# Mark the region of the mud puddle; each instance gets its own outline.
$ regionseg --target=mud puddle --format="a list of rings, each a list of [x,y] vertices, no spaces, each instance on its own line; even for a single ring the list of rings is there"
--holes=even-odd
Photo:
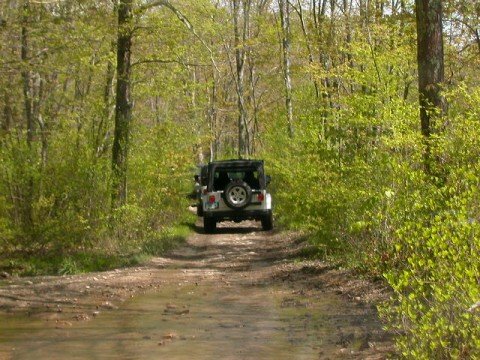
[[[32,319],[2,319],[0,340],[4,348],[10,346],[12,359],[65,359],[65,353],[71,359],[232,359],[288,359],[349,358],[369,346],[369,338],[379,331],[378,326],[369,321],[365,309],[347,308],[333,295],[312,298],[297,294],[288,287],[236,284],[225,288],[211,283],[202,285],[193,284],[170,286],[161,291],[144,295],[127,302],[119,310],[99,315],[95,320],[61,328],[54,322],[47,327],[40,321],[32,323]]]

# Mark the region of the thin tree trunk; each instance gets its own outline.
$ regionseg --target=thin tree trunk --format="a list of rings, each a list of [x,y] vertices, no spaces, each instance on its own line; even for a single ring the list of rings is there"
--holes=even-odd
[[[115,69],[114,65],[112,61],[108,60],[107,65],[104,90],[103,95],[103,113],[98,124],[97,128],[95,130],[95,124],[92,125],[94,139],[93,140],[94,146],[94,150],[97,156],[100,156],[103,152],[105,148],[105,144],[104,144],[107,133],[108,125],[110,121],[112,115],[111,111],[112,99],[112,90],[115,73]],[[116,44],[112,42],[111,47],[111,52],[115,51]]]
[[[4,101],[3,116],[3,120],[1,123],[1,128],[3,132],[7,133],[9,132],[13,122],[13,113],[11,105],[11,99],[9,95],[8,91],[4,91]]]
[[[297,0],[297,13],[299,17],[303,35],[304,35],[306,45],[308,53],[309,64],[312,65],[314,64],[314,58],[307,29],[301,3],[300,0]],[[318,100],[320,96],[319,87],[317,80],[313,77],[312,76],[312,81],[314,86],[315,92],[315,96],[316,100]],[[315,12],[315,0],[314,3],[314,14]],[[314,16],[315,21],[314,19],[316,25],[316,16]]]
[[[479,54],[480,54],[480,33],[478,29],[477,28],[474,32],[476,41]]]
[[[30,69],[30,65],[28,64],[29,56],[29,32],[27,27],[29,20],[30,5],[28,0],[23,3],[23,11],[21,33],[21,58],[23,66],[22,74],[24,102],[24,110],[26,122],[26,128],[27,132],[26,137],[26,141],[29,152],[28,156],[29,162],[27,169],[27,181],[25,193],[22,206],[22,218],[24,229],[27,234],[32,232],[34,224],[33,219],[33,207],[34,185],[33,175],[31,166],[33,166],[34,160],[33,158],[34,154],[32,149],[34,137],[35,127],[33,110],[32,87],[32,82]]]
[[[346,35],[345,40],[347,51],[346,56],[348,65],[350,68],[354,68],[354,62],[352,54],[350,50],[351,50],[352,37],[351,20],[352,1],[350,0],[350,4],[348,0],[343,0],[343,10],[345,15],[346,31]],[[352,93],[355,91],[355,88],[353,83],[352,83],[350,88]]]
[[[279,0],[279,5],[282,33],[283,66],[285,89],[285,102],[287,117],[287,121],[288,133],[291,138],[294,134],[293,117],[292,94],[292,87],[290,71],[291,64],[290,53],[290,6],[288,0]]]
[[[120,0],[118,7],[118,24],[117,47],[117,74],[116,93],[115,124],[113,145],[112,152],[112,170],[113,174],[112,201],[112,208],[114,209],[127,203],[127,168],[129,137],[130,124],[132,119],[131,90],[131,56],[132,34],[132,0]]]
[[[250,98],[252,106],[252,119],[253,125],[251,128],[250,154],[255,154],[256,150],[256,138],[258,130],[258,114],[259,108],[258,104],[256,86],[258,78],[256,75],[255,66],[250,52],[249,57],[249,66],[250,94]]]
[[[316,28],[317,41],[319,54],[319,61],[325,71],[328,73],[330,67],[329,65],[327,52],[330,41],[325,33],[323,27],[326,18],[327,4],[328,0],[319,0],[318,9],[316,9],[316,0],[313,1],[314,24]],[[333,103],[331,95],[331,81],[327,74],[322,80],[321,83],[324,89],[320,92],[326,108],[327,106],[333,109]],[[323,126],[325,129],[327,112],[323,110],[322,115]],[[327,39],[326,43],[324,43],[326,37]]]
[[[192,88],[190,92],[191,102],[190,119],[193,126],[197,125],[195,129],[197,137],[197,140],[201,138],[201,131],[199,123],[197,120],[197,97],[196,86],[198,81],[197,78],[197,71],[196,67],[193,67],[192,72],[192,78],[191,80],[194,86]],[[203,154],[202,144],[199,140],[199,142],[195,144],[195,149],[197,153],[197,160],[199,164],[204,163],[204,152]],[[187,71],[190,71],[190,66],[187,66]]]
[[[236,81],[237,95],[238,117],[237,125],[238,127],[238,157],[241,158],[248,155],[247,132],[246,124],[247,120],[247,111],[245,103],[244,88],[245,56],[246,53],[244,49],[246,37],[246,31],[248,23],[250,0],[243,1],[243,34],[240,33],[240,16],[241,0],[233,0],[234,39],[236,66]]]
[[[36,129],[36,133],[40,136],[41,144],[41,172],[46,168],[48,152],[48,133],[46,124],[41,114],[41,104],[44,97],[44,81],[41,76],[37,71],[32,78],[32,90],[33,96],[32,107],[33,119],[34,123],[38,126],[38,132]],[[39,192],[41,195],[42,185],[40,180],[39,188]]]
[[[32,91],[31,85],[32,81],[28,62],[29,52],[29,34],[27,26],[28,20],[28,13],[30,10],[29,2],[25,1],[23,8],[24,12],[22,28],[21,29],[21,58],[24,68],[22,71],[23,88],[25,117],[26,118],[27,134],[26,138],[28,147],[31,148],[35,130],[35,123],[34,123]]]
[[[368,0],[359,0],[360,21],[360,25],[361,31],[362,36],[366,37],[368,33],[368,29],[367,28],[369,23]],[[365,94],[369,93],[369,87],[368,87],[363,83],[362,82],[361,91],[364,95]],[[360,70],[362,73],[365,72],[365,66],[366,65],[362,64],[360,66]]]
[[[210,156],[209,160],[212,161],[215,159],[217,153],[218,147],[217,121],[217,78],[215,69],[212,66],[212,81],[213,79],[211,90],[211,94],[209,98],[209,119],[211,139],[210,146]]]

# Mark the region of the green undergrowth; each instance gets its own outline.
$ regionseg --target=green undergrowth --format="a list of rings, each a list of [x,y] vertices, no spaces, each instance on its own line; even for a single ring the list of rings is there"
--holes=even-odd
[[[128,195],[124,205],[113,208],[112,203],[111,157],[108,152],[92,152],[91,133],[86,128],[72,132],[71,116],[58,119],[59,128],[51,131],[48,149],[48,161],[42,163],[36,159],[41,150],[40,143],[18,145],[13,131],[0,140],[0,271],[18,275],[67,274],[104,270],[141,263],[150,256],[162,254],[184,238],[188,229],[182,224],[194,222],[188,210],[189,201],[186,196],[192,189],[192,170],[195,166],[190,144],[194,134],[170,121],[163,121],[151,126],[137,121],[132,129],[132,142],[130,149],[128,173]]]
[[[284,227],[308,234],[309,245],[299,256],[314,257],[353,270],[366,277],[383,280],[391,289],[391,300],[378,307],[388,329],[397,335],[395,339],[398,354],[404,359],[480,359],[480,335],[478,303],[480,299],[480,241],[480,152],[478,128],[480,89],[461,86],[446,94],[450,106],[445,128],[429,139],[429,171],[425,166],[425,141],[418,130],[418,110],[407,103],[379,101],[374,113],[357,106],[357,102],[346,102],[343,109],[353,108],[354,112],[335,111],[323,121],[314,112],[298,119],[297,137],[292,139],[274,129],[267,139],[270,149],[265,155],[272,180],[271,189],[275,202],[276,221]]]
[[[151,234],[135,248],[105,250],[105,248],[94,248],[87,250],[71,250],[67,253],[60,253],[52,251],[41,253],[25,253],[20,252],[2,255],[0,259],[0,270],[12,275],[19,276],[60,275],[67,275],[110,270],[120,268],[144,264],[153,257],[162,255],[183,243],[191,232],[191,226],[186,222],[179,224]]]

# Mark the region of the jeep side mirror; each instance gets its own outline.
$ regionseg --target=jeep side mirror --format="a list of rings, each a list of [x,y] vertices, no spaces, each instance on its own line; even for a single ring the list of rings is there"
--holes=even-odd
[[[266,185],[269,185],[271,181],[271,176],[270,175],[266,175],[265,177],[266,181]]]

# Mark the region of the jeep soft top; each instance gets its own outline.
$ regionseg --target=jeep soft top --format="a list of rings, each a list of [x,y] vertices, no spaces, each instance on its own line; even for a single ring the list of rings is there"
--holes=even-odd
[[[226,173],[235,171],[236,172],[249,172],[254,171],[258,173],[258,189],[266,189],[266,180],[264,172],[264,160],[252,160],[232,159],[230,160],[214,161],[209,163],[207,166],[207,174],[211,174],[214,176],[206,176],[208,180],[206,181],[207,191],[221,190],[219,189],[215,189],[215,174],[222,173],[222,172]]]

